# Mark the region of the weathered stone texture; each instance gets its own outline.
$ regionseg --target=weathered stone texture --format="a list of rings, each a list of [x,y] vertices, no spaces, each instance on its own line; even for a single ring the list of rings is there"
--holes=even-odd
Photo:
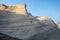
[[[39,19],[37,20],[44,21],[50,20],[52,19],[45,16],[41,16],[36,18]]]
[[[13,37],[24,40],[45,40],[49,37],[55,33],[56,33],[56,32],[58,29],[54,23],[53,24],[52,20],[49,22],[46,21],[46,22],[40,21],[40,22],[34,19],[33,18],[33,17],[23,15],[19,15],[11,12],[5,11],[0,11],[0,33],[3,33],[12,37]],[[51,24],[52,22],[52,26]],[[46,24],[47,23],[47,26]]]
[[[60,22],[55,22],[59,29],[60,29]]]
[[[13,6],[7,6],[3,4],[0,4],[0,10],[4,10],[12,12],[16,12],[16,14],[22,14],[27,15],[26,4],[24,4]]]

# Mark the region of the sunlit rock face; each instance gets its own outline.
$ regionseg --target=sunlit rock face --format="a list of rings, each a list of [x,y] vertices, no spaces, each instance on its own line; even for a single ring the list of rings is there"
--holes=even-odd
[[[15,12],[17,14],[22,14],[27,15],[26,4],[24,4],[13,6],[7,6],[3,4],[0,4],[0,10],[7,10],[5,11]]]
[[[52,26],[56,25],[52,19],[45,16],[41,16],[39,17],[40,16],[36,17],[36,19],[43,23],[45,23],[45,25],[52,25]]]
[[[45,16],[38,16],[37,19],[41,21],[45,21],[50,20],[52,19]]]
[[[60,25],[60,22],[54,22],[59,25]]]
[[[0,10],[4,10],[7,6],[3,4],[0,4]]]
[[[55,22],[57,25],[60,30],[60,22]]]

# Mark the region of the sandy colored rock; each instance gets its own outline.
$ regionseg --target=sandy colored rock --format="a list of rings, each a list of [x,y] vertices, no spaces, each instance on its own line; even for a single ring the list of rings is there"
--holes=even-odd
[[[60,22],[55,22],[56,24],[60,24]]]
[[[60,30],[60,22],[55,22],[57,25]]]
[[[4,10],[12,12],[16,12],[16,14],[22,14],[27,15],[26,4],[24,4],[13,6],[9,6],[5,7],[7,6],[3,4],[0,4],[0,10]]]
[[[47,17],[41,16],[36,18],[41,21],[42,21],[46,20],[44,21],[49,20],[50,20],[52,19]]]
[[[0,4],[0,10],[4,10],[5,9],[5,5],[4,4]]]
[[[57,26],[51,18],[44,16],[40,16],[36,17],[37,20],[42,23],[46,23],[43,25],[54,25],[52,26],[56,25]]]

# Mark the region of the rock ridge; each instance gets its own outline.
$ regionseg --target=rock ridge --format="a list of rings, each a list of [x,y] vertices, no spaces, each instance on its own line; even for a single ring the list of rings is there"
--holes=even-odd
[[[3,4],[0,4],[0,10],[7,10],[5,11],[15,12],[17,14],[22,14],[27,15],[26,4],[24,4],[13,6],[7,6]]]

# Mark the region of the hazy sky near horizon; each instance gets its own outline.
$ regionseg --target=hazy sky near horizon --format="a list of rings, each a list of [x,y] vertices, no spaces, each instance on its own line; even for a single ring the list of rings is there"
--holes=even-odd
[[[6,5],[15,5],[19,4],[26,3],[28,12],[29,12],[34,16],[47,16],[51,18],[55,21],[60,21],[60,0],[0,0],[0,3],[2,3]]]

